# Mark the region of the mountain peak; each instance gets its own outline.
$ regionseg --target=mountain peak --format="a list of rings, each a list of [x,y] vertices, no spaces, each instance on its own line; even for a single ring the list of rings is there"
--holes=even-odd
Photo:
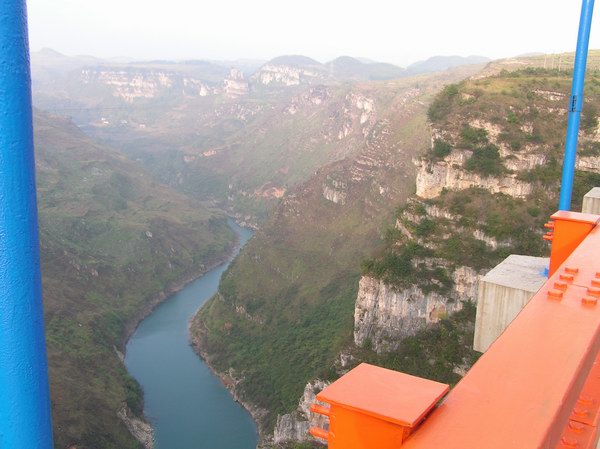
[[[45,47],[40,50],[37,52],[33,52],[40,56],[50,57],[55,58],[64,58],[67,56],[53,49],[46,47]]]
[[[489,63],[491,59],[484,56],[472,55],[466,57],[455,55],[446,56],[438,55],[429,58],[423,61],[416,62],[408,66],[407,70],[412,74],[431,72],[444,71],[451,68],[465,65]]]
[[[277,65],[283,65],[298,66],[302,67],[307,66],[322,66],[321,63],[309,57],[301,55],[283,55],[272,59],[267,63]]]

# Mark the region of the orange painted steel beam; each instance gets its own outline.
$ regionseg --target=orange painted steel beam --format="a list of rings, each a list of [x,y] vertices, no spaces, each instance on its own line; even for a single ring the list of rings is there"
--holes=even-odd
[[[361,365],[323,391],[317,398],[331,404],[331,408],[312,408],[316,412],[329,412],[331,429],[310,429],[313,435],[327,439],[330,449],[425,449],[595,449],[599,438],[600,398],[600,237],[599,216],[559,212],[552,217],[553,263],[551,277],[510,325],[451,392],[434,408],[444,393],[419,382],[429,381],[365,365]]]
[[[564,211],[559,211],[551,216],[551,221],[544,226],[552,230],[544,235],[544,239],[552,242],[550,265],[550,275],[554,274],[558,268],[580,244],[596,225],[600,220],[600,216],[596,215]]]
[[[561,264],[555,267],[554,274],[510,325],[422,425],[405,441],[403,449],[480,449],[595,448],[598,438],[598,409],[600,405],[600,371],[598,357],[600,346],[600,304],[593,299],[600,299],[600,292],[594,288],[600,276],[600,227],[595,227]],[[560,227],[560,220],[555,220],[556,227]]]
[[[311,435],[327,440],[330,449],[397,449],[413,430],[449,389],[448,385],[373,366],[363,363],[335,382],[317,395],[317,400],[330,404],[330,408],[314,405],[311,411],[329,416],[329,430],[312,428]]]

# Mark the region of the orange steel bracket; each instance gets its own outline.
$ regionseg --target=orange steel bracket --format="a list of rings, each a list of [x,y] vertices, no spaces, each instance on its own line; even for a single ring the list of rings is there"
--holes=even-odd
[[[579,245],[598,223],[600,219],[599,215],[581,213],[565,211],[559,211],[551,216],[551,221],[544,226],[552,230],[545,234],[544,239],[552,242],[549,274],[552,276],[556,271]]]
[[[317,400],[330,404],[329,408],[317,405],[310,408],[313,412],[329,416],[329,430],[318,428],[311,428],[309,433],[318,438],[327,440],[329,449],[397,449],[410,434],[423,420],[436,404],[450,390],[448,385],[412,376],[363,363],[335,382],[317,395]]]

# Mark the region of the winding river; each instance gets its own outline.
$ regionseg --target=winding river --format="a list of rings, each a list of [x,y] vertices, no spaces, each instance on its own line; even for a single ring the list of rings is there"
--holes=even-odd
[[[251,417],[231,396],[220,381],[194,352],[189,344],[188,329],[189,321],[203,304],[216,293],[221,276],[234,256],[230,260],[208,272],[162,303],[139,326],[127,344],[125,364],[131,375],[135,377],[144,389],[145,403],[144,412],[155,429],[155,449],[255,449],[258,439],[256,426]],[[238,233],[241,248],[252,235],[252,231],[240,227],[230,220],[229,225]]]

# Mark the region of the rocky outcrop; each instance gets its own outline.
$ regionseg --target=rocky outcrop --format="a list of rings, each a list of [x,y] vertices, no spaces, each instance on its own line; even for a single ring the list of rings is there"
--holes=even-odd
[[[598,173],[600,169],[600,156],[588,156],[584,157],[577,157],[576,168],[580,170],[591,172]]]
[[[154,449],[154,435],[152,426],[148,423],[136,417],[126,405],[123,405],[123,407],[117,411],[118,417],[123,421],[130,432],[144,447],[146,449]]]
[[[317,403],[316,395],[330,384],[329,383],[318,379],[307,384],[299,403],[298,408],[291,413],[278,416],[274,432],[273,439],[273,443],[282,443],[288,441],[304,441],[313,439],[309,433],[309,428],[313,427],[328,428],[328,420],[325,416],[315,414],[310,412],[310,408],[312,404]]]
[[[328,200],[334,203],[344,205],[346,201],[348,193],[347,192],[347,182],[341,181],[328,177],[326,181],[323,186],[323,197]]]
[[[284,111],[284,114],[294,115],[300,110],[311,107],[323,105],[326,100],[328,100],[331,96],[329,89],[324,86],[316,86],[310,88],[308,91],[294,97]]]
[[[130,103],[137,99],[149,99],[154,98],[165,91],[171,92],[175,90],[187,96],[201,97],[217,93],[216,89],[212,88],[200,80],[177,73],[150,69],[140,69],[124,68],[113,69],[106,67],[100,68],[85,68],[81,70],[81,80],[85,85],[99,84],[109,87],[115,97],[119,97]]]
[[[320,74],[316,71],[311,69],[287,65],[269,64],[264,64],[254,77],[259,83],[264,85],[279,84],[286,86],[291,86],[303,84],[309,84],[321,78]]]
[[[231,98],[237,98],[241,97],[245,95],[249,92],[249,84],[245,79],[243,73],[239,70],[232,68],[230,72],[229,76],[224,79],[224,85],[223,89],[225,94],[226,95]]]
[[[486,177],[474,172],[470,172],[463,169],[456,159],[463,161],[465,157],[465,152],[453,152],[454,157],[439,161],[415,160],[417,168],[416,193],[419,197],[427,199],[434,198],[440,195],[444,189],[451,190],[463,190],[473,187],[483,188],[491,193],[502,193],[517,198],[524,198],[530,195],[533,189],[532,184],[519,180],[515,174],[493,177]]]
[[[431,323],[436,323],[442,318],[461,309],[463,300],[475,299],[478,277],[478,273],[468,267],[460,267],[453,272],[454,285],[451,292],[447,294],[442,294],[434,291],[426,293],[415,285],[402,289],[396,289],[380,280],[367,276],[361,277],[355,308],[354,342],[358,346],[369,346],[377,352],[385,352],[397,348],[399,339],[415,333],[425,325]]]
[[[503,143],[500,147],[500,154],[504,157],[503,162],[504,165],[508,170],[516,172],[530,170],[543,165],[547,162],[546,154],[531,152],[535,148],[531,147],[526,147],[523,153],[510,152]]]

